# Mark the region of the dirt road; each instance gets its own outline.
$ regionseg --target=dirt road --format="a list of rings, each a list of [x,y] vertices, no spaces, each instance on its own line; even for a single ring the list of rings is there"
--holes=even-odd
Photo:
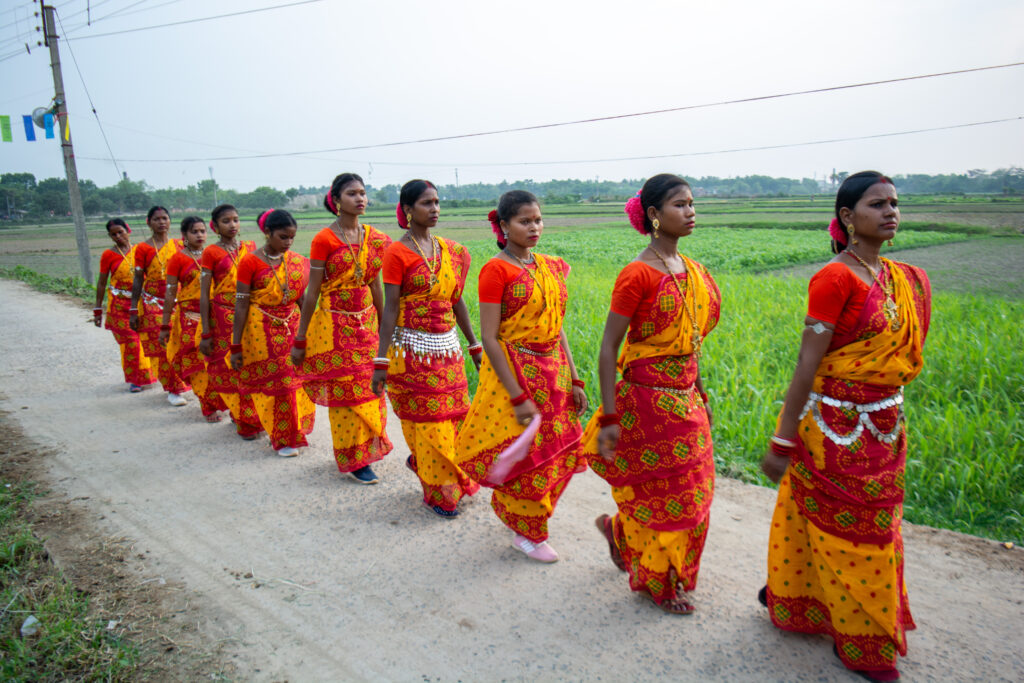
[[[591,472],[572,481],[552,523],[552,542],[563,559],[550,567],[531,563],[509,546],[510,535],[492,515],[485,492],[469,502],[458,520],[442,520],[422,508],[418,484],[403,464],[406,452],[397,420],[388,423],[397,449],[376,468],[383,483],[365,488],[341,477],[332,462],[327,421],[319,419],[308,449],[295,459],[276,458],[266,442],[243,443],[228,424],[205,425],[194,400],[185,408],[171,408],[158,390],[132,395],[125,391],[111,334],[90,326],[88,311],[0,279],[0,408],[10,411],[29,437],[57,450],[45,460],[47,484],[84,508],[99,532],[133,540],[133,567],[140,580],[184,589],[198,614],[194,638],[226,648],[243,680],[725,680],[854,681],[823,639],[782,633],[772,627],[754,595],[763,582],[768,523],[775,491],[719,479],[695,603],[700,611],[689,619],[664,615],[628,591],[624,576],[614,569],[592,519],[614,508],[605,484]],[[909,635],[909,656],[900,664],[906,680],[1024,681],[1024,552],[972,537],[911,526],[906,532],[908,589],[919,629]]]

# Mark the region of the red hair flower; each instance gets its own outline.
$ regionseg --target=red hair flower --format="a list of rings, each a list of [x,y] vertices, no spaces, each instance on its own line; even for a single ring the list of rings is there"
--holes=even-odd
[[[507,239],[501,228],[497,210],[491,210],[488,215],[488,219],[499,244],[503,247],[507,244]]]
[[[409,223],[407,217],[403,211],[401,203],[396,204],[396,216],[398,224],[401,228],[405,229],[409,229]]]
[[[627,215],[630,225],[640,233],[646,235],[645,224],[645,215],[643,210],[639,190],[636,195],[627,201],[624,208],[624,213]]]
[[[828,227],[828,231],[832,239],[843,245],[847,245],[848,239],[847,234],[841,226],[837,218],[833,218]]]
[[[329,209],[333,214],[338,215],[338,210],[334,199],[329,189],[326,196],[326,203]]]

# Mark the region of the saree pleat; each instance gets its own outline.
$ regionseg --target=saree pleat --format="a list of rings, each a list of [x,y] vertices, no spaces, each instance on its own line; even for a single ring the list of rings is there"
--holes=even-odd
[[[306,335],[307,346],[305,359],[297,371],[308,397],[318,405],[328,406],[335,460],[340,472],[355,471],[381,459],[394,448],[386,432],[386,406],[384,396],[376,397],[371,388],[373,368],[372,361],[378,346],[378,318],[369,286],[377,277],[382,265],[383,254],[390,242],[388,237],[368,225],[364,225],[362,242],[358,250],[344,246],[335,250],[325,261],[323,282],[317,306],[310,320]]]
[[[164,299],[166,291],[166,268],[168,260],[182,248],[182,241],[171,239],[156,252],[156,256],[149,264],[144,273],[142,294],[138,302],[139,318],[138,334],[144,352],[156,369],[159,380],[164,390],[169,393],[182,394],[188,392],[190,388],[181,376],[177,374],[168,359],[165,348],[159,343],[159,333],[162,322]]]
[[[426,263],[417,264],[404,273],[396,334],[388,353],[390,363],[387,379],[387,392],[396,415],[401,419],[403,432],[412,455],[410,462],[421,483],[424,503],[453,512],[462,496],[474,494],[480,487],[454,463],[454,444],[458,427],[468,410],[468,388],[461,350],[451,349],[438,353],[403,344],[399,337],[401,329],[411,330],[413,334],[454,335],[455,321],[453,305],[461,296],[470,259],[463,246],[438,237],[440,263],[437,267],[437,282],[430,286],[430,272]]]
[[[695,386],[699,368],[692,338],[692,326],[687,306],[695,312],[701,339],[717,325],[721,298],[712,276],[699,264],[684,257],[687,268],[685,295],[689,304],[684,304],[675,280],[669,274],[661,278],[652,308],[644,320],[632,320],[618,363],[622,379],[616,386],[616,411],[620,416],[620,436],[612,463],[597,455],[600,407],[587,426],[583,439],[591,468],[611,485],[618,511],[612,520],[614,540],[626,565],[632,590],[648,592],[658,603],[677,596],[679,590],[692,591],[696,586],[714,488],[713,447],[707,413]]]
[[[227,406],[216,392],[212,391],[206,369],[206,359],[199,350],[201,331],[199,307],[200,285],[200,265],[194,262],[181,272],[178,279],[177,302],[172,317],[172,328],[170,332],[166,349],[166,355],[174,371],[183,381],[188,382],[199,401],[202,414],[208,417],[219,411],[227,410]]]
[[[898,330],[894,330],[883,314],[884,294],[876,283],[870,290],[856,326],[845,338],[835,338],[817,371],[811,395],[798,427],[798,452],[781,481],[769,539],[767,600],[772,621],[780,629],[833,636],[842,662],[850,669],[873,671],[893,669],[898,655],[906,655],[906,631],[916,628],[909,607],[903,574],[902,507],[905,486],[906,438],[901,389],[921,372],[923,344],[930,320],[930,286],[922,270],[883,259],[899,307]]]
[[[306,435],[313,431],[315,406],[303,390],[289,357],[300,315],[297,303],[308,281],[308,260],[290,250],[284,254],[281,264],[274,268],[260,262],[262,268],[254,274],[251,286],[249,311],[242,333],[242,366],[239,370],[239,392],[250,396],[274,449],[303,447],[307,445]]]
[[[488,482],[488,476],[499,455],[521,435],[525,428],[517,423],[510,398],[487,356],[482,360],[477,391],[456,440],[456,464],[479,484],[493,488],[491,504],[496,515],[510,529],[537,543],[548,539],[548,522],[562,493],[574,473],[583,466],[579,448],[581,429],[572,396],[571,372],[560,339],[568,297],[565,279],[569,269],[564,261],[535,253],[537,266],[533,277],[524,270],[504,288],[499,337],[507,363],[542,415],[541,425],[525,458],[516,465],[501,485]]]

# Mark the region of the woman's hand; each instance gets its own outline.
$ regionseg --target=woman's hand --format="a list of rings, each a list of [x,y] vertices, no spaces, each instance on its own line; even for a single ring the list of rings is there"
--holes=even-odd
[[[778,483],[784,474],[790,462],[789,458],[778,456],[770,448],[765,454],[762,460],[761,467],[762,472],[774,483]]]
[[[613,461],[621,429],[619,424],[612,424],[601,428],[598,435],[598,453],[602,459],[609,463]]]
[[[704,406],[707,416],[709,427],[713,427],[713,414],[712,409],[709,402],[704,404]]]
[[[479,372],[481,366],[482,358],[482,353],[478,353],[476,354],[471,354],[472,361],[474,365],[476,370]]]
[[[170,332],[167,330],[160,330],[158,337],[158,341],[161,346],[166,347],[168,342]]]
[[[236,370],[240,370],[243,364],[242,359],[242,352],[237,352],[230,355],[230,366]]]
[[[205,356],[209,356],[212,355],[212,341],[211,337],[206,339],[201,339],[198,347],[200,352]]]
[[[587,411],[589,406],[586,394],[583,388],[574,385],[572,389],[572,395],[577,415],[583,414]]]
[[[520,404],[513,407],[515,417],[518,423],[523,426],[529,425],[534,415],[539,414],[539,411],[532,400],[527,399],[527,400]]]
[[[371,381],[371,389],[376,396],[382,396],[384,392],[386,384],[387,371],[383,369],[375,369]]]
[[[93,321],[94,325],[98,328],[102,326],[102,312],[94,312],[94,317]]]
[[[290,356],[292,364],[297,367],[302,363],[304,359],[307,351],[303,348],[298,348],[293,346],[290,352]]]
[[[129,326],[132,330],[137,332],[139,327],[139,323],[138,314],[137,310],[131,310],[129,316]]]

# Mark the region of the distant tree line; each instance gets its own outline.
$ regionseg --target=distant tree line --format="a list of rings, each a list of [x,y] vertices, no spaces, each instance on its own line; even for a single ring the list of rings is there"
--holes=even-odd
[[[300,195],[323,195],[328,187],[293,187],[283,191],[265,185],[245,193],[219,187],[214,180],[207,179],[183,188],[152,188],[145,181],[124,180],[103,189],[89,180],[80,180],[80,187],[85,213],[94,217],[141,213],[153,205],[162,205],[176,212],[195,211],[203,214],[218,203],[230,203],[240,208],[252,210],[283,206]],[[493,204],[502,193],[510,189],[524,189],[532,192],[547,203],[575,203],[625,200],[634,195],[644,179],[601,180],[568,179],[545,181],[528,180],[490,184],[438,185],[439,193],[447,206],[481,206]],[[38,180],[30,173],[0,174],[0,219],[11,220],[68,216],[70,210],[66,182],[62,177]],[[834,172],[826,179],[791,179],[757,175],[729,178],[711,176],[688,178],[697,196],[737,197],[810,196],[831,193],[846,176],[846,172]],[[1012,167],[989,172],[976,168],[961,174],[928,175],[916,174],[893,176],[897,186],[903,194],[1024,194],[1024,168]],[[371,199],[378,204],[397,203],[400,185],[390,184],[382,187],[367,186]]]

